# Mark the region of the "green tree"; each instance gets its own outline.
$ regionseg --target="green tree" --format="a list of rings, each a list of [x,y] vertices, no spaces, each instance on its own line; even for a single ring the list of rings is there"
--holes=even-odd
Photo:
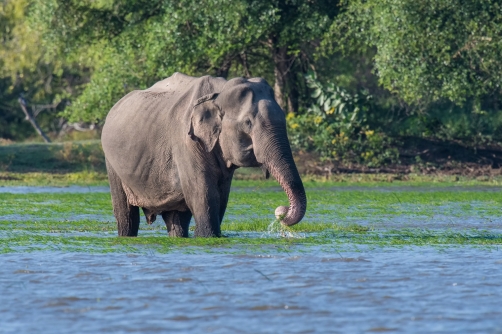
[[[322,36],[328,29],[338,9],[336,2],[316,0],[239,0],[235,1],[215,0],[159,0],[155,1],[137,0],[133,1],[113,0],[92,1],[34,0],[34,5],[30,13],[32,25],[41,28],[44,42],[73,60],[93,66],[92,80],[82,94],[65,112],[70,119],[93,121],[102,120],[112,105],[127,92],[134,89],[144,89],[158,80],[178,71],[193,75],[211,74],[225,77],[229,75],[262,76],[275,83],[275,91],[279,103],[293,111],[297,110],[303,82],[303,76]]]
[[[471,98],[478,100],[493,94],[500,95],[502,74],[502,4],[497,0],[468,0],[464,1],[448,0],[429,1],[423,0],[353,0],[345,2],[344,13],[333,25],[327,37],[329,43],[343,49],[349,46],[376,48],[375,69],[382,85],[411,103],[435,101],[442,98],[446,98],[457,103],[462,103]]]
[[[62,123],[58,113],[64,106],[64,102],[79,94],[81,85],[86,82],[86,70],[75,65],[67,63],[64,58],[52,56],[40,43],[41,35],[38,30],[28,24],[27,17],[30,0],[2,0],[0,4],[0,137],[19,139],[32,135],[34,132],[29,123],[25,121],[23,112],[18,101],[20,96],[29,101],[34,109],[34,113],[40,113],[37,120],[45,131],[57,131]]]

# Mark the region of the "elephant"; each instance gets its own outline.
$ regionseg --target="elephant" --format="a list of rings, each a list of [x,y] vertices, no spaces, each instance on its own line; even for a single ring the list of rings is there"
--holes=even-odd
[[[285,114],[276,101],[271,86],[262,78],[234,78],[229,80],[212,76],[193,77],[178,72],[169,77],[156,83],[148,89],[132,91],[117,102],[107,114],[101,137],[109,181],[114,214],[119,236],[137,236],[140,218],[139,207],[143,210],[149,225],[160,215],[164,219],[169,236],[188,237],[192,215],[196,223],[194,237],[221,237],[221,223],[226,210],[234,171],[240,167],[261,167],[266,174],[271,173],[281,185],[288,197],[290,206],[279,206],[275,211],[282,224],[289,226],[298,223],[304,216],[307,205],[305,190],[293,158],[287,135]]]

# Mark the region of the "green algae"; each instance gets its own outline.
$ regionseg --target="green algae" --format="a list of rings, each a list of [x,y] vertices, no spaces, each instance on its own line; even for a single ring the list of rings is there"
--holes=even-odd
[[[237,188],[231,193],[225,218],[222,225],[222,234],[227,237],[203,239],[199,238],[179,239],[167,237],[165,226],[160,218],[152,225],[148,225],[142,220],[138,238],[120,238],[116,236],[116,227],[109,193],[40,193],[20,194],[0,193],[0,253],[16,252],[47,251],[55,250],[104,253],[109,252],[169,252],[176,249],[233,252],[272,252],[287,251],[292,248],[308,251],[321,248],[331,252],[335,247],[360,246],[383,247],[424,246],[445,247],[462,246],[499,247],[502,243],[502,228],[486,229],[481,225],[475,228],[461,225],[469,217],[488,222],[488,226],[498,226],[502,216],[502,192],[468,189],[431,191],[427,188],[419,187],[413,190],[388,187],[383,189],[359,187],[355,189],[345,189],[318,187],[307,187],[308,209],[304,221],[292,227],[272,230],[273,214],[275,207],[287,204],[287,197],[283,192],[274,188],[255,187],[260,181],[247,182],[246,188]],[[435,228],[407,227],[400,222],[410,218],[426,222]]]
[[[349,216],[362,218],[366,217],[393,216],[408,214],[431,216],[440,213],[452,216],[481,215],[498,217],[502,216],[502,192],[460,191],[441,191],[433,192],[360,190],[340,191],[336,189],[329,190],[317,189],[307,189],[308,208],[307,216],[324,215],[326,219],[333,218],[332,220],[342,219]],[[97,215],[112,216],[110,193],[55,193],[21,194],[0,193],[0,217],[8,215],[32,215],[38,218],[56,218],[67,219],[79,215]],[[226,222],[246,220],[252,220],[256,217],[265,217],[268,221],[273,218],[273,211],[277,206],[287,204],[288,199],[282,191],[235,191],[231,193],[228,205]]]
[[[311,247],[326,246],[363,245],[379,247],[428,246],[444,247],[449,246],[488,246],[497,247],[502,245],[502,234],[485,231],[466,231],[462,232],[446,231],[435,231],[412,229],[389,231],[385,233],[370,231],[366,233],[356,233],[344,231],[328,230],[318,234],[299,238],[286,238],[261,236],[250,237],[246,235],[220,238],[171,238],[162,235],[131,238],[109,237],[101,237],[89,235],[83,236],[50,235],[40,234],[24,234],[12,233],[1,237],[0,253],[19,252],[45,251],[56,250],[60,251],[105,253],[108,252],[141,252],[152,251],[164,253],[181,248],[201,248],[211,251],[233,252],[278,251],[293,247],[307,250]]]

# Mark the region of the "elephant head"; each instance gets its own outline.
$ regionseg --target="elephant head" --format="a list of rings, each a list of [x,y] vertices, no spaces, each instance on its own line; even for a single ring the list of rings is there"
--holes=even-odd
[[[193,118],[189,134],[198,138],[208,152],[212,150],[217,142],[221,149],[222,158],[227,168],[244,167],[261,167],[272,174],[278,181],[287,194],[290,203],[289,207],[278,207],[275,215],[280,215],[282,223],[289,226],[298,223],[304,216],[307,204],[305,191],[293,158],[286,131],[286,121],[284,113],[274,98],[274,92],[265,80],[258,78],[249,79],[235,78],[227,82],[218,94],[210,94],[198,100],[194,108],[195,122]]]

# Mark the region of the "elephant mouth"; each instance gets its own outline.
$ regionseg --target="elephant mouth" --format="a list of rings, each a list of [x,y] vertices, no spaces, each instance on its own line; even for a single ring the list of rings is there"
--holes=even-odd
[[[252,147],[247,154],[246,161],[247,162],[246,166],[255,167],[260,167],[261,163],[258,162],[256,157],[254,153],[254,149]]]
[[[261,164],[255,160],[257,159],[253,156],[250,156],[250,157],[238,162],[227,161],[225,165],[226,165],[227,169],[237,169],[243,167],[259,167],[263,164]]]
[[[265,178],[265,179],[269,179],[270,175],[270,173],[266,165],[262,163],[259,167],[260,167],[261,171],[262,171]]]
[[[257,160],[255,155],[253,146],[251,145],[246,148],[241,150],[241,152],[240,156],[237,161],[233,161],[232,164],[236,165],[238,167],[258,167],[261,165]]]

